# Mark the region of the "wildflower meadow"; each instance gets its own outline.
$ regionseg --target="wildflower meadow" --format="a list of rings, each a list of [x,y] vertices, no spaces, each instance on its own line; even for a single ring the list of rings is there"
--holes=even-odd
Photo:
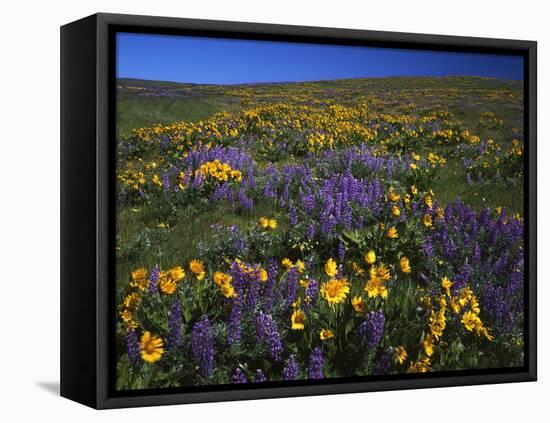
[[[116,390],[300,381],[329,378],[401,375],[523,366],[524,354],[523,82],[479,77],[395,77],[270,84],[211,85],[167,83],[127,79],[117,79],[116,189],[116,362]]]

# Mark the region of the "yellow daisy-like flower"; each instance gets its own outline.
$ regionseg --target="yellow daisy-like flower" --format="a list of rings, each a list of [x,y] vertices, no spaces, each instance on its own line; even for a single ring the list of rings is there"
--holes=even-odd
[[[275,229],[277,226],[277,222],[275,219],[271,219],[264,217],[260,217],[259,221],[259,225],[263,228],[261,229],[270,230]]]
[[[266,282],[268,279],[268,274],[266,270],[262,268],[260,268],[259,273],[259,280],[262,282]]]
[[[164,352],[164,343],[162,339],[156,335],[152,335],[149,331],[145,331],[141,338],[141,356],[144,361],[151,363],[153,363],[161,359]]]
[[[399,363],[399,364],[403,364],[403,362],[407,359],[408,355],[406,350],[403,346],[399,346],[394,349],[394,353],[396,358]]]
[[[392,215],[395,217],[399,217],[401,214],[401,212],[398,206],[396,205],[395,204],[392,208]]]
[[[413,184],[410,188],[412,194],[415,195],[418,193],[418,190],[416,186],[414,185]]]
[[[124,300],[124,304],[126,308],[130,309],[134,309],[138,308],[141,303],[141,298],[138,293],[133,293],[129,294]]]
[[[416,163],[410,163],[410,165],[409,165],[411,169],[416,170],[417,168],[417,167]]]
[[[284,258],[281,263],[284,268],[288,270],[293,267],[293,263],[290,259],[286,258]]]
[[[423,224],[428,228],[432,227],[433,225],[433,220],[431,215],[427,214],[423,216]]]
[[[132,281],[129,285],[134,288],[138,288],[142,291],[146,290],[148,288],[149,284],[147,277],[147,272],[145,268],[140,268],[132,272]]]
[[[200,275],[204,273],[205,272],[204,267],[204,263],[200,260],[194,259],[190,261],[189,268],[195,275]]]
[[[394,227],[392,227],[388,229],[386,233],[386,236],[391,239],[395,239],[399,237],[397,229]]]
[[[411,362],[408,370],[409,373],[425,373],[431,370],[431,365],[429,356],[425,358],[416,362],[415,363]]]
[[[132,320],[132,315],[131,310],[127,309],[125,309],[119,313],[122,319],[124,322],[128,322]]]
[[[388,191],[389,191],[389,200],[393,202],[397,202],[400,198],[400,197],[395,191],[393,187],[390,187]]]
[[[184,278],[186,274],[183,268],[179,266],[168,270],[169,277],[176,282],[177,282]]]
[[[359,313],[363,311],[365,305],[362,297],[360,296],[354,296],[351,301],[351,304],[354,310],[355,311]]]
[[[300,311],[299,309],[294,311],[291,317],[291,329],[294,330],[303,330],[305,326],[305,314],[301,309]]]
[[[345,301],[346,297],[350,290],[349,284],[347,278],[342,278],[340,279],[332,279],[322,285],[320,291],[322,297],[327,301],[329,305],[337,304]]]
[[[433,355],[434,349],[433,337],[431,335],[427,335],[423,341],[422,344],[423,350],[426,355],[426,356],[430,357]]]
[[[228,283],[222,283],[220,286],[221,293],[227,298],[233,298],[237,297],[237,294],[234,288],[231,283],[227,282]]]
[[[478,316],[474,313],[470,311],[468,311],[463,314],[461,321],[466,329],[469,331],[473,331],[480,323],[480,320]]]
[[[162,278],[160,281],[159,286],[162,293],[169,295],[171,295],[175,293],[177,287],[177,283],[173,280],[169,278]]]
[[[444,212],[443,208],[439,207],[438,207],[436,211],[436,217],[440,220],[444,218]]]
[[[400,268],[403,273],[410,273],[411,271],[410,263],[408,258],[404,256],[400,258]]]
[[[305,270],[305,263],[301,260],[297,260],[295,264],[295,266],[299,273],[303,273]]]
[[[371,250],[365,255],[364,259],[367,264],[372,264],[376,262],[376,255],[374,251],[372,250]]]
[[[385,298],[388,296],[388,290],[385,285],[385,282],[389,280],[391,277],[389,270],[386,266],[382,265],[378,267],[372,266],[369,270],[369,279],[365,287],[365,291],[367,292],[369,298],[380,296],[380,297]]]
[[[221,286],[223,282],[224,283],[226,275],[222,272],[221,271],[217,271],[213,274],[212,278],[215,284],[219,286]],[[230,276],[229,276],[230,278],[232,277]]]
[[[334,337],[334,334],[332,330],[328,329],[322,329],[320,332],[320,339],[323,340],[323,341]]]
[[[337,273],[337,263],[331,258],[329,258],[325,264],[324,267],[325,273],[330,277],[334,277]]]
[[[433,205],[433,197],[430,195],[426,195],[424,198],[424,202],[429,209],[431,209]]]
[[[441,285],[445,291],[446,295],[449,296],[450,296],[450,288],[452,287],[453,283],[453,282],[446,277],[443,277],[441,281]]]

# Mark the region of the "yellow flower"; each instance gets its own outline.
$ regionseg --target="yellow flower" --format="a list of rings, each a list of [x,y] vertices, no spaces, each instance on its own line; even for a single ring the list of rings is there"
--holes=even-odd
[[[418,193],[418,190],[416,186],[414,185],[413,184],[410,188],[412,194],[415,195]]]
[[[388,294],[388,290],[385,286],[385,282],[389,280],[391,277],[389,270],[386,266],[380,265],[379,267],[373,266],[369,269],[369,279],[365,287],[365,291],[367,292],[369,298],[375,297],[379,296],[383,298],[386,298]]]
[[[174,291],[175,293],[177,287],[177,283],[171,279],[169,278],[161,278],[160,281],[159,286],[162,293],[169,295],[174,294]]]
[[[421,157],[421,156],[415,153],[412,153],[412,157],[415,161],[419,161]]]
[[[481,323],[479,317],[474,313],[470,311],[468,311],[463,314],[461,321],[465,327],[468,331],[472,331]]]
[[[402,346],[397,346],[394,351],[395,355],[396,358],[399,363],[399,364],[403,364],[403,362],[407,359],[408,355],[406,349]]]
[[[400,198],[400,197],[395,191],[393,187],[390,187],[388,191],[389,191],[389,197],[390,201],[395,202],[397,202]]]
[[[334,277],[337,273],[337,263],[331,258],[329,258],[325,264],[324,267],[325,273],[330,277]]]
[[[392,208],[392,212],[393,216],[398,217],[402,214],[401,213],[399,207],[396,205],[395,204]]]
[[[422,344],[423,349],[426,356],[430,357],[433,355],[434,349],[433,338],[431,335],[427,335],[423,341]]]
[[[268,274],[266,270],[262,268],[260,268],[259,273],[259,280],[262,282],[266,282],[268,279]]]
[[[140,268],[132,272],[132,281],[130,285],[132,287],[136,287],[143,291],[147,289],[149,285],[147,278],[147,272],[145,268]]]
[[[387,237],[391,239],[395,239],[399,237],[397,229],[395,227],[390,227],[386,233]]]
[[[367,264],[372,264],[376,262],[376,255],[374,251],[372,250],[371,250],[365,255],[364,259]]]
[[[403,256],[400,260],[400,268],[403,273],[410,273],[411,271],[409,260],[407,257]]]
[[[200,260],[194,259],[190,261],[189,267],[191,271],[192,272],[196,275],[200,275],[204,273],[204,265],[202,261]]]
[[[213,274],[212,278],[215,284],[219,286],[221,286],[224,282],[226,278],[226,276],[223,272],[217,271]],[[231,276],[228,277],[231,278]]]
[[[164,352],[164,345],[163,341],[159,336],[153,335],[148,331],[145,331],[141,338],[141,356],[144,361],[151,363],[158,361],[162,356]]]
[[[186,274],[183,268],[179,266],[173,268],[168,271],[169,275],[170,278],[176,282],[184,278]]]
[[[299,273],[303,273],[305,270],[305,263],[301,260],[297,260],[295,264],[295,266]]]
[[[445,291],[446,295],[449,296],[450,296],[450,288],[452,287],[453,283],[453,282],[446,277],[443,277],[441,281],[441,285]]]
[[[428,228],[432,227],[433,225],[432,215],[426,214],[423,218],[423,224]]]
[[[418,361],[415,363],[411,362],[408,371],[410,373],[425,373],[429,371],[430,371],[431,367],[430,359],[431,358],[427,357],[422,360]]]
[[[288,270],[293,267],[293,263],[290,259],[286,258],[285,257],[282,261],[282,264],[284,268]]]
[[[264,217],[260,217],[259,222],[260,226],[264,229],[268,230],[271,229],[275,229],[277,226],[277,222],[275,219],[271,219]]]
[[[440,207],[438,207],[436,211],[436,216],[439,220],[443,219],[444,215],[444,210]]]
[[[334,334],[332,330],[328,329],[322,329],[320,332],[320,339],[323,340],[323,341],[334,337]]]
[[[294,311],[291,317],[291,329],[294,330],[303,330],[305,326],[305,315],[303,311],[298,309]]]
[[[129,309],[137,309],[139,306],[141,302],[141,298],[138,294],[134,292],[125,297],[124,303],[125,307]]]
[[[414,163],[410,163],[410,165],[409,165],[411,169],[415,170],[417,169],[417,165]]]
[[[433,205],[433,200],[432,196],[428,195],[427,194],[424,198],[424,202],[429,209],[431,209]]]
[[[124,309],[120,314],[121,317],[124,322],[128,322],[132,320],[132,314],[130,310],[128,309]]]
[[[223,295],[227,298],[232,298],[237,297],[237,294],[233,287],[231,283],[227,282],[220,285],[220,289]]]
[[[354,310],[359,313],[360,311],[361,313],[364,309],[364,303],[362,297],[358,296],[354,296],[351,301],[351,304]]]
[[[355,273],[360,276],[364,274],[365,272],[365,271],[360,265],[353,261],[349,261],[350,264]]]
[[[343,302],[346,298],[350,290],[349,284],[346,278],[342,278],[340,279],[332,279],[322,285],[320,291],[322,297],[327,301],[329,305],[337,304]]]

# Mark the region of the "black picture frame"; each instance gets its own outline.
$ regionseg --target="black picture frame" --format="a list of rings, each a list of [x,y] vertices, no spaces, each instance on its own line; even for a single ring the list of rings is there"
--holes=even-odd
[[[537,377],[537,284],[536,265],[537,239],[536,192],[537,86],[537,44],[533,41],[494,39],[342,29],[110,14],[99,13],[61,27],[61,396],[98,409],[252,399],[453,386],[512,382],[535,381]],[[415,49],[512,54],[524,56],[525,204],[526,240],[525,245],[525,365],[519,368],[456,372],[441,372],[425,375],[371,377],[368,381],[340,379],[303,383],[269,384],[264,386],[193,388],[185,390],[153,390],[120,393],[113,390],[113,336],[114,296],[112,284],[114,271],[114,207],[112,199],[114,175],[114,68],[115,64],[114,35],[117,31],[165,34],[187,34],[219,37],[351,45],[361,45]]]

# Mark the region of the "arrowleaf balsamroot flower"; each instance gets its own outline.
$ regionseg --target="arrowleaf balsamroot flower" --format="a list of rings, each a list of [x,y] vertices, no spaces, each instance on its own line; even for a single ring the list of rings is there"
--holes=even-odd
[[[296,309],[293,313],[291,317],[291,329],[294,330],[303,330],[305,326],[305,322],[306,318],[305,314],[302,310]]]
[[[395,227],[391,227],[387,230],[386,235],[387,237],[391,239],[395,239],[399,237],[399,235],[397,230]]]
[[[406,273],[410,273],[411,271],[410,263],[408,258],[404,256],[400,258],[400,266],[401,272]]]
[[[403,364],[404,362],[407,358],[407,352],[403,346],[399,346],[394,349],[395,357],[399,364]]]
[[[370,265],[375,263],[376,261],[376,255],[374,251],[372,250],[371,250],[365,255],[364,259],[366,263]]]
[[[141,349],[141,356],[143,360],[149,363],[153,363],[161,359],[164,352],[164,344],[163,339],[156,335],[152,335],[149,331],[145,331],[142,336],[140,341]]]
[[[329,277],[333,277],[337,274],[338,268],[337,263],[331,258],[329,258],[325,264],[324,267],[325,272]]]
[[[197,279],[197,280],[201,281],[205,277],[205,273],[204,264],[201,260],[194,259],[190,261],[189,268],[190,269],[192,273],[194,273]]]
[[[327,301],[329,305],[333,305],[338,304],[345,301],[347,296],[350,291],[350,286],[348,280],[345,278],[338,279],[331,279],[327,282],[322,285],[320,291],[322,297]]]

